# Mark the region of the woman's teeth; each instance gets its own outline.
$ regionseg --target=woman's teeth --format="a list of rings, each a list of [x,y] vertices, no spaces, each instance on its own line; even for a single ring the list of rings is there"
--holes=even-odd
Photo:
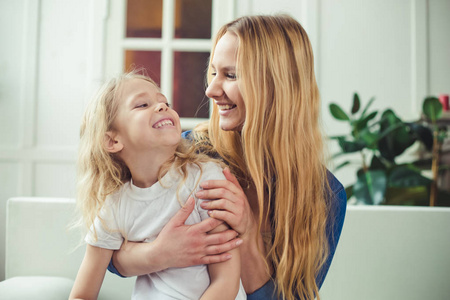
[[[152,127],[157,128],[159,128],[163,126],[170,125],[174,126],[173,125],[173,122],[170,120],[164,120],[160,122],[159,122]]]
[[[237,105],[218,105],[219,109],[222,110],[228,110],[233,108]]]

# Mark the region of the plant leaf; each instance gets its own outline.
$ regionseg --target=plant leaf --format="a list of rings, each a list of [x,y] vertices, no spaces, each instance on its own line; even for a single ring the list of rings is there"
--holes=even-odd
[[[354,93],[353,100],[353,104],[352,106],[351,113],[354,114],[358,112],[360,108],[360,99],[358,94],[356,93]]]
[[[352,162],[348,161],[345,161],[343,162],[334,168],[334,171],[336,171],[347,165],[348,165]]]
[[[343,135],[338,135],[340,136],[329,136],[328,138],[332,140],[337,140],[341,138],[345,138],[347,136]]]
[[[369,149],[376,150],[377,148],[378,135],[370,132],[368,131],[363,131],[360,135],[360,140],[361,138]]]
[[[429,193],[427,187],[423,186],[416,186],[414,187],[391,187],[387,188],[386,193],[385,200],[385,204],[390,205],[409,205],[414,206],[418,205],[425,206],[429,205]]]
[[[370,169],[373,170],[380,169],[385,170],[386,168],[386,167],[381,160],[377,155],[373,155],[370,166]]]
[[[358,176],[357,181],[353,187],[353,194],[356,198],[358,203],[379,205],[383,202],[386,190],[387,183],[387,179],[385,171],[381,170],[370,170],[366,172],[361,172]]]
[[[329,108],[330,112],[335,119],[343,121],[350,121],[350,119],[346,113],[341,109],[341,107],[334,103],[329,104]]]
[[[384,136],[378,141],[378,146],[381,156],[390,161],[393,162],[395,161],[395,157],[401,154],[416,141],[415,137],[409,130],[409,129],[403,122],[400,118],[398,118],[392,110],[389,109],[382,113],[382,122],[380,122],[380,136]]]
[[[424,100],[423,105],[423,112],[433,123],[442,116],[442,105],[438,99],[439,98],[433,97],[428,97]]]
[[[360,119],[353,121],[351,123],[353,129],[352,131],[352,135],[356,138],[358,138],[361,130],[362,131],[364,130],[368,131],[368,122],[374,118],[377,114],[379,112],[375,111],[365,117],[361,117]]]
[[[346,187],[345,190],[347,197],[347,202],[353,195],[353,185]]]
[[[406,123],[406,126],[408,126],[410,130],[415,136],[418,140],[422,142],[428,151],[431,151],[433,146],[433,134],[431,130],[429,128],[419,124],[415,123]]]
[[[431,170],[432,163],[432,159],[431,158],[428,158],[424,159],[420,159],[415,161],[411,163],[415,168],[422,170]]]
[[[344,137],[342,138],[338,138],[339,145],[344,153],[351,153],[359,151],[363,149],[366,145],[361,141],[347,141]]]
[[[372,97],[369,101],[367,105],[365,107],[361,115],[361,117],[364,117],[366,114],[369,108],[374,101],[375,99],[375,97]]]
[[[407,187],[426,186],[430,186],[431,180],[421,175],[419,170],[407,165],[401,165],[392,169],[389,175],[388,184],[391,187]]]

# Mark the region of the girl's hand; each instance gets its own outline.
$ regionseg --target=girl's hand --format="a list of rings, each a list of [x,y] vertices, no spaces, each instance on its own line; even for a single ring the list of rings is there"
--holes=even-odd
[[[222,220],[228,224],[233,229],[240,234],[240,237],[244,238],[250,232],[256,230],[256,221],[244,192],[235,176],[230,172],[229,168],[225,168],[223,172],[227,180],[213,180],[205,181],[199,185],[204,189],[196,193],[197,197],[204,200],[215,200],[213,201],[204,201],[201,205],[202,208],[210,210],[209,211],[210,216],[216,219]]]

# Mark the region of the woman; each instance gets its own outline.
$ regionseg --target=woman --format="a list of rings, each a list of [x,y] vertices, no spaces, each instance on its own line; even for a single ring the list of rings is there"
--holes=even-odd
[[[319,124],[320,101],[318,88],[315,79],[312,49],[307,34],[298,22],[288,15],[242,17],[225,25],[219,30],[214,43],[208,70],[208,86],[206,95],[214,100],[212,117],[209,123],[198,127],[189,135],[201,150],[211,155],[218,155],[228,164],[231,171],[225,170],[226,181],[204,181],[197,197],[212,200],[204,205],[214,219],[225,221],[239,236],[238,240],[232,239],[233,231],[207,236],[205,232],[213,221],[193,227],[180,226],[188,208],[180,212],[163,231],[161,239],[167,242],[164,248],[155,244],[131,244],[114,255],[114,264],[122,274],[131,275],[153,272],[163,268],[227,260],[226,251],[241,243],[241,278],[249,299],[312,299],[316,296],[327,272],[339,238],[345,214],[346,196],[342,185],[325,168],[322,135]],[[196,243],[197,251],[189,255],[176,253],[176,249],[191,247]],[[176,262],[171,262],[168,255],[174,255]],[[182,239],[182,232],[188,234]]]

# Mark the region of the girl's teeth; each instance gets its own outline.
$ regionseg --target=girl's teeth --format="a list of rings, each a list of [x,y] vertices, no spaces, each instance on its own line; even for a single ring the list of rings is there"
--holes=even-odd
[[[159,128],[166,125],[173,125],[173,122],[169,120],[166,120],[157,124],[156,128]]]

